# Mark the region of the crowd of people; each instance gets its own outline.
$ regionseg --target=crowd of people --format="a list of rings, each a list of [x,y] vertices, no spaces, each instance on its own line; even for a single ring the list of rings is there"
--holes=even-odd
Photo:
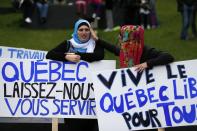
[[[39,20],[41,25],[47,23],[48,9],[51,4],[55,4],[75,6],[76,10],[76,15],[80,18],[90,18],[93,22],[97,21],[97,28],[98,26],[98,21],[105,21],[104,30],[106,32],[113,31],[119,29],[124,25],[141,25],[145,29],[153,29],[159,27],[159,22],[157,14],[156,5],[156,0],[12,0],[13,5],[22,10],[23,14],[23,22],[26,24],[32,24],[32,15],[37,7],[39,14]],[[197,1],[195,0],[177,0],[177,8],[181,15],[182,23],[182,28],[180,32],[180,40],[187,40],[191,38],[197,37],[195,19],[196,19]],[[192,30],[192,36],[189,38],[188,31],[191,24]],[[91,8],[91,12],[90,9],[88,9]]]
[[[157,17],[155,5],[155,0],[12,0],[13,5],[17,8],[21,9],[23,13],[23,19],[24,23],[29,24],[33,23],[32,22],[32,16],[36,8],[38,9],[40,19],[40,23],[43,24],[47,22],[48,10],[49,6],[53,4],[68,5],[72,6],[74,5],[76,9],[76,14],[80,17],[90,17],[97,21],[105,19],[106,21],[106,27],[105,31],[111,31],[113,30],[115,26],[121,26],[127,24],[136,24],[148,29],[152,28],[156,28],[158,26],[158,22]],[[114,21],[118,16],[119,21]],[[103,12],[105,12],[105,15],[103,15]],[[118,15],[115,14],[120,14]]]

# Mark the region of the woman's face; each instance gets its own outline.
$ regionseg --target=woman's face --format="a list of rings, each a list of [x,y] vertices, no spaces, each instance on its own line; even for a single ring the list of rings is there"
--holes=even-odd
[[[79,40],[83,42],[88,40],[90,37],[90,28],[88,26],[84,25],[83,25],[79,27],[77,32],[78,34],[78,36]]]

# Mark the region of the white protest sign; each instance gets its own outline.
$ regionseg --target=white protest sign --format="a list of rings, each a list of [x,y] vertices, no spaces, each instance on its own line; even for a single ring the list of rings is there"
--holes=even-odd
[[[78,63],[68,62],[64,62],[45,60],[29,60],[7,59],[0,59],[0,101],[1,105],[0,116],[3,117],[45,117],[68,118],[96,118],[96,114],[95,109],[96,105],[93,91],[95,87],[90,79],[90,72],[97,70],[111,69],[115,69],[115,61],[102,61],[98,62],[90,63],[83,61]]]
[[[94,84],[99,88],[95,88],[95,94],[97,110],[97,117],[99,124],[99,131],[125,131],[134,130],[149,129],[163,127],[171,127],[189,125],[197,125],[197,60],[190,60],[188,61],[175,62],[169,65],[155,67],[152,69],[147,69],[142,73],[138,73],[132,68],[126,68],[114,70],[102,71],[98,71],[93,73],[93,78]]]
[[[9,58],[24,59],[45,59],[46,53],[48,52],[44,51],[36,50],[21,48],[9,47],[4,46],[0,46],[0,58]]]
[[[45,58],[47,51],[33,50],[32,49],[18,48],[12,47],[0,46],[0,58],[8,58],[25,59],[45,59]],[[2,123],[50,123],[52,122],[51,119],[47,118],[18,118],[20,117],[16,118],[2,118],[1,116],[0,121]],[[63,119],[59,119],[60,124],[61,123],[64,123],[64,121]]]

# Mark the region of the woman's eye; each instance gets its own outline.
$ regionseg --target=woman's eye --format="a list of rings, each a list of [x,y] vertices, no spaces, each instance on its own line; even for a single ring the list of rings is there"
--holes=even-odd
[[[87,32],[91,30],[87,29],[79,29],[80,32],[85,31]]]

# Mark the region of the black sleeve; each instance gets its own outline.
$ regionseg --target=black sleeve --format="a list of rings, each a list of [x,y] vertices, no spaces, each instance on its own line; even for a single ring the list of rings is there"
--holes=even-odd
[[[69,44],[68,46],[67,41],[64,41],[61,43],[56,47],[49,51],[48,52],[46,56],[46,59],[49,59],[61,61],[67,61],[65,58],[65,53],[68,51],[69,47],[68,48]]]
[[[174,61],[174,57],[168,53],[166,52],[159,51],[154,48],[151,48],[147,46],[145,46],[143,52],[141,59],[142,61],[140,62],[147,62],[148,67],[152,67],[158,65],[165,65],[170,63]]]
[[[99,44],[105,49],[106,49],[112,53],[113,53],[117,56],[119,56],[120,50],[120,48],[103,40],[99,39],[98,41],[99,43],[97,44]]]
[[[99,41],[96,41],[96,45],[93,53],[76,53],[81,56],[81,60],[83,60],[89,62],[98,61],[104,59],[104,48],[100,45]]]

